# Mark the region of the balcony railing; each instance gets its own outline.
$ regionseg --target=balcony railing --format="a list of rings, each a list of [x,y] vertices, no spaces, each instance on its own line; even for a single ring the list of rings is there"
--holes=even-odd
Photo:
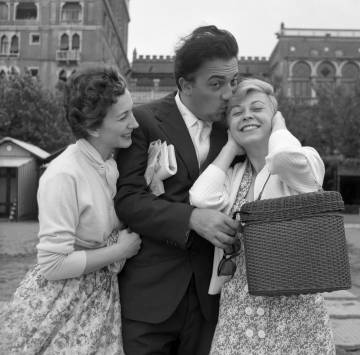
[[[76,61],[76,62],[80,61],[80,51],[78,50],[57,50],[56,53],[56,60],[59,61],[67,61],[65,62]]]

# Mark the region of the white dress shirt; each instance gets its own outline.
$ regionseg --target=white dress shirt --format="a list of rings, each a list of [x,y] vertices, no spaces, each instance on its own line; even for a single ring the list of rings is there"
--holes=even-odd
[[[210,146],[210,135],[212,127],[212,122],[204,121],[197,118],[182,102],[180,98],[179,91],[174,98],[180,113],[183,118],[188,130],[192,140],[197,156],[198,161],[199,163],[199,168],[205,160],[208,154]]]

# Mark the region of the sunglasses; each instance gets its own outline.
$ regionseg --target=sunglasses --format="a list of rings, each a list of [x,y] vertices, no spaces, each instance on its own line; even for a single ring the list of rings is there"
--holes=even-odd
[[[231,245],[230,250],[224,250],[223,258],[221,260],[218,266],[217,275],[220,276],[229,276],[233,277],[235,273],[236,269],[236,265],[233,259],[240,255],[241,248],[241,244],[240,240],[236,239],[235,243]],[[236,220],[239,213],[239,212],[235,212],[232,218]]]

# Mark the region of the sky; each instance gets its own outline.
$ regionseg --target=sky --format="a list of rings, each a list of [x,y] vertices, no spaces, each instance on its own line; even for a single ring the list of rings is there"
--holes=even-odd
[[[360,29],[360,0],[224,0],[220,1],[210,0],[129,0],[131,22],[129,23],[128,56],[131,62],[134,48],[136,48],[138,55],[174,55],[174,49],[180,38],[187,35],[195,28],[199,26],[212,24],[230,31],[238,41],[239,47],[239,56],[262,56],[269,57],[277,41],[276,34],[280,29],[280,25],[283,21],[286,28],[326,28],[349,29]]]

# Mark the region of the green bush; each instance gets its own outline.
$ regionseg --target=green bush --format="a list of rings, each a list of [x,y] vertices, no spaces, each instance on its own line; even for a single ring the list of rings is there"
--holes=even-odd
[[[51,153],[59,149],[64,147],[74,140],[70,129],[65,119],[62,101],[62,95],[60,91],[53,93],[42,88],[41,84],[28,75],[22,76],[16,75],[12,75],[7,78],[0,78],[0,137],[7,136],[27,142],[31,143]]]

